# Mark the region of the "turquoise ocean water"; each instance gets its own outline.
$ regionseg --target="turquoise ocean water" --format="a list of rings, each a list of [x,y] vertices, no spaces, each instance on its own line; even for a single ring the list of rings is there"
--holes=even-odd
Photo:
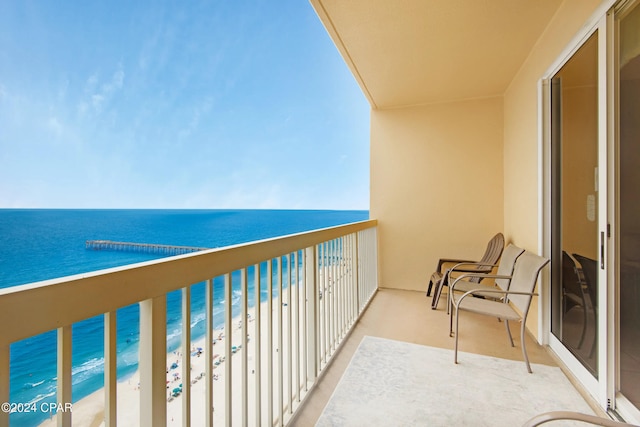
[[[85,249],[85,240],[105,240],[201,247],[220,247],[368,219],[368,211],[237,210],[40,210],[0,209],[0,288],[155,259],[162,256],[135,252],[95,251]],[[12,344],[11,349],[11,382],[10,399],[12,403],[55,402],[56,364],[56,333],[53,331]],[[73,326],[73,402],[103,387],[103,318],[99,316]],[[118,310],[118,372],[121,379],[137,370],[138,306],[134,305]],[[180,316],[180,292],[168,294],[168,351],[179,346]],[[204,284],[195,284],[192,289],[192,333],[195,339],[204,334]],[[11,414],[10,421],[12,426],[33,426],[44,420],[48,415],[36,412],[29,414]],[[214,323],[221,324],[223,294],[221,281],[214,281]]]

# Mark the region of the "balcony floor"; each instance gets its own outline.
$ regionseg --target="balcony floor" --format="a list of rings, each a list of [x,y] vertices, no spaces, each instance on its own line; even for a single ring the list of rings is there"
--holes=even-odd
[[[431,310],[430,306],[431,300],[421,292],[385,289],[380,289],[358,323],[314,389],[308,397],[292,425],[297,426],[315,425],[355,352],[364,336],[372,336],[453,350],[454,340],[448,336],[448,317],[443,308],[445,302],[441,299],[439,310]],[[511,329],[516,347],[509,346],[504,324],[488,317],[465,313],[461,318],[459,346],[460,351],[520,361],[523,359],[519,343],[520,337],[519,326],[513,325]],[[558,366],[549,352],[528,336],[526,345],[531,363]],[[455,366],[452,359],[451,367]]]

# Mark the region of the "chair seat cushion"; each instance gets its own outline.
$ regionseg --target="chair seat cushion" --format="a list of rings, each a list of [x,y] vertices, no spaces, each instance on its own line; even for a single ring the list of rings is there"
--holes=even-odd
[[[520,320],[521,316],[508,304],[499,301],[477,298],[469,296],[463,299],[459,304],[458,309],[492,316],[507,320]]]

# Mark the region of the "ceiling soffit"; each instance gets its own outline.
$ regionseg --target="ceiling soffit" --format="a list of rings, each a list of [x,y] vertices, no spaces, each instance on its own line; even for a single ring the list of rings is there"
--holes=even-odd
[[[558,0],[310,0],[369,100],[373,108],[390,108],[502,95],[560,4]]]

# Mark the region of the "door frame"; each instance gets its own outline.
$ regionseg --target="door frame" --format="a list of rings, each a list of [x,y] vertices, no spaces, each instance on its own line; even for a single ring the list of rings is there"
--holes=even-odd
[[[611,68],[613,64],[611,51],[613,19],[612,7],[616,0],[611,0],[602,3],[592,17],[543,75],[539,82],[539,162],[540,228],[539,245],[544,256],[551,257],[551,115],[551,79],[563,67],[594,33],[598,32],[598,197],[598,233],[605,232],[604,251],[605,270],[599,268],[598,310],[598,378],[594,377],[562,343],[551,332],[551,272],[548,268],[541,277],[541,303],[539,307],[539,335],[542,344],[548,345],[568,369],[570,373],[597,402],[602,408],[609,409],[613,400],[614,369],[611,362],[614,354],[615,328],[610,319],[615,301],[613,287],[607,284],[614,283],[612,276],[614,270],[612,262],[611,239],[606,237],[607,224],[611,223],[614,195],[611,177],[614,171],[612,157],[611,121],[613,117],[611,106],[613,101],[610,88],[612,79]]]
[[[609,313],[609,338],[607,342],[609,355],[611,362],[608,366],[609,391],[611,407],[626,420],[640,424],[640,409],[619,392],[620,376],[620,322],[619,318],[620,296],[619,288],[620,272],[618,261],[620,252],[619,223],[620,210],[619,141],[619,114],[618,110],[619,100],[619,27],[618,15],[624,16],[627,12],[635,8],[640,8],[640,0],[620,0],[609,10],[608,56],[610,77],[608,84],[608,106],[610,127],[608,136],[611,146],[608,165],[610,185],[609,214],[612,221],[612,237],[609,252],[609,257],[612,267],[608,278],[611,285],[608,293],[610,302],[607,308]]]

